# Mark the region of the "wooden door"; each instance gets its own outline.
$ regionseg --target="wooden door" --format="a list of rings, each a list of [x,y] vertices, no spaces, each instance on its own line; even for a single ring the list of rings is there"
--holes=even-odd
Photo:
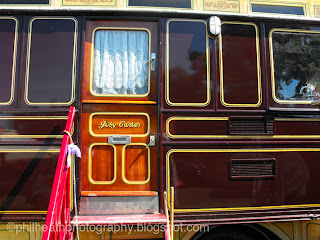
[[[157,96],[158,69],[157,64],[159,58],[158,49],[158,26],[157,22],[131,21],[99,21],[93,20],[87,22],[85,38],[85,47],[82,100],[81,137],[81,143],[83,154],[81,161],[81,196],[88,196],[144,196],[157,195],[158,183],[157,141],[150,143],[150,138],[157,138],[158,101]]]

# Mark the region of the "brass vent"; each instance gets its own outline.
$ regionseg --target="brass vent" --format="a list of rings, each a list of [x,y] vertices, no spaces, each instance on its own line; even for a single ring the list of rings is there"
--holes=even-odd
[[[270,135],[274,134],[274,121],[271,119],[230,119],[229,122],[229,134],[232,135]]]
[[[230,160],[229,169],[229,174],[231,179],[248,179],[267,178],[271,178],[275,177],[275,159],[273,158],[269,158],[265,159],[232,159]]]

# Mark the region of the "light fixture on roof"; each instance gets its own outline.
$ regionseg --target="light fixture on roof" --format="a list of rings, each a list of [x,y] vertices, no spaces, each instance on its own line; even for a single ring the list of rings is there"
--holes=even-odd
[[[214,37],[215,38],[219,36],[221,32],[221,21],[219,17],[215,16],[211,16],[208,20],[207,26],[208,30],[208,33],[210,37]]]

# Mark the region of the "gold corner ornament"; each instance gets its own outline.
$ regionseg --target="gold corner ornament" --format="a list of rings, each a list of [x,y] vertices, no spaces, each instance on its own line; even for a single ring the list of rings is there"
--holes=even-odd
[[[220,11],[235,12],[240,12],[240,5],[239,1],[230,0],[226,1],[208,0],[204,0],[204,10]]]
[[[99,127],[97,128],[101,129],[106,128],[115,129],[117,126],[121,128],[140,128],[141,126],[142,125],[138,122],[133,122],[135,121],[128,122],[124,120],[120,121],[119,123],[113,122],[109,122],[106,120],[101,122]]]

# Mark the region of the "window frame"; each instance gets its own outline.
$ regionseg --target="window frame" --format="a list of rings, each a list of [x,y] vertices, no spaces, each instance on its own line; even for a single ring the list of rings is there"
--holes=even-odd
[[[156,6],[144,5],[141,4],[141,5],[134,6],[136,5],[130,5],[130,0],[127,0],[127,2],[126,6],[129,8],[147,8],[164,9],[170,9],[187,10],[193,10],[194,8],[194,0],[189,0],[190,2],[190,8],[174,7],[162,6],[164,7],[160,6]]]
[[[305,4],[298,4],[300,3],[294,4],[283,4],[275,2],[271,2],[265,3],[267,2],[254,1],[250,1],[250,13],[255,14],[262,14],[273,15],[277,15],[281,14],[282,15],[297,16],[302,17],[307,15],[306,6]],[[261,5],[274,6],[291,7],[302,7],[303,11],[303,15],[296,14],[284,13],[277,13],[261,12],[257,12],[252,10],[252,5],[254,4]]]
[[[9,3],[1,3],[0,6],[4,6],[9,7],[7,6],[12,7],[10,6],[19,7],[24,7],[37,6],[42,7],[47,6],[45,7],[50,6],[52,5],[52,1],[50,0],[48,0],[48,3],[11,3],[13,4]]]
[[[306,105],[306,104],[310,105],[313,101],[309,101],[285,100],[281,100],[277,99],[276,94],[275,75],[274,58],[273,47],[272,34],[275,32],[285,32],[293,34],[296,33],[315,34],[319,34],[320,37],[320,31],[310,30],[299,29],[279,28],[272,28],[269,33],[269,48],[270,62],[271,78],[272,98],[276,104],[302,104]]]
[[[189,103],[182,102],[174,103],[176,102],[171,102],[170,97],[170,66],[169,61],[170,49],[169,45],[170,39],[170,28],[169,26],[170,22],[197,22],[205,24],[206,30],[207,28],[207,22],[203,20],[199,19],[179,19],[171,18],[173,19],[169,19],[166,23],[166,45],[165,74],[165,100],[169,107],[170,106],[183,106],[202,107],[206,107],[211,101],[211,96],[210,92],[211,88],[210,83],[211,78],[210,73],[211,72],[210,67],[210,57],[209,38],[207,34],[206,37],[206,61],[207,69],[206,73],[207,77],[207,87],[206,91],[207,95],[206,102],[201,103],[187,102]]]
[[[0,102],[0,106],[7,106],[12,104],[14,100],[15,85],[16,85],[15,81],[16,81],[17,56],[18,48],[18,34],[19,22],[17,18],[15,17],[11,17],[7,16],[9,17],[0,17],[0,20],[14,20],[15,22],[14,44],[13,57],[12,67],[11,88],[11,95],[9,101],[5,102]]]
[[[259,107],[262,103],[262,82],[261,77],[262,79],[261,72],[261,60],[260,62],[261,57],[260,50],[259,33],[259,29],[257,25],[255,23],[251,22],[226,21],[221,24],[221,25],[225,24],[229,24],[248,25],[252,26],[255,28],[256,38],[256,55],[257,77],[257,86],[258,102],[254,104],[250,103],[249,104],[243,103],[229,103],[225,102],[224,95],[224,85],[223,80],[224,74],[223,63],[222,38],[222,34],[219,35],[219,60],[220,82],[220,100],[221,104],[225,107]]]
[[[72,104],[75,100],[75,90],[76,74],[77,54],[77,50],[78,28],[78,20],[74,17],[34,17],[29,20],[28,33],[27,51],[25,70],[25,80],[24,99],[25,103],[30,106],[42,106],[46,105],[51,106],[68,106]],[[73,59],[72,80],[71,93],[71,97],[69,102],[39,102],[35,103],[28,100],[29,77],[30,67],[31,46],[32,36],[32,23],[36,20],[73,20],[75,24],[74,32],[74,36]]]
[[[131,97],[138,98],[145,97],[149,95],[151,90],[151,68],[149,63],[148,66],[148,81],[147,79],[148,84],[148,88],[147,93],[143,94],[98,94],[93,92],[93,77],[94,61],[95,33],[100,30],[115,30],[126,31],[124,30],[131,31],[143,31],[147,32],[148,36],[148,57],[150,60],[151,56],[151,33],[149,29],[145,28],[136,28],[116,27],[98,27],[93,30],[92,34],[91,51],[90,56],[91,54],[90,62],[90,66],[89,85],[90,89],[89,90],[91,95],[95,97],[117,97],[115,98],[122,97]]]

